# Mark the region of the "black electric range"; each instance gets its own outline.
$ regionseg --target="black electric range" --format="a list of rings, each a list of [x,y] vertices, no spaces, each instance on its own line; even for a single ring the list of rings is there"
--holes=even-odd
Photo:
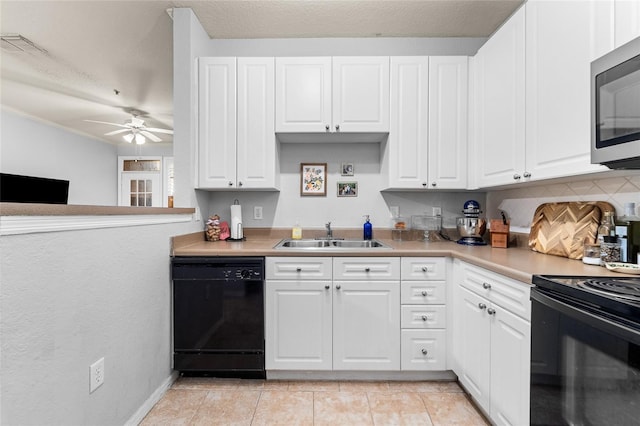
[[[548,275],[534,275],[532,282],[540,292],[562,298],[571,304],[578,304],[588,311],[623,322],[635,328],[640,329],[640,276],[609,276],[603,277]]]

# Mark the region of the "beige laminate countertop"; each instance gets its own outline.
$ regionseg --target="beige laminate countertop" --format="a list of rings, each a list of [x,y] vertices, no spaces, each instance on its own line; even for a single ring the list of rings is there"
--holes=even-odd
[[[173,256],[319,256],[365,256],[369,257],[390,256],[423,256],[430,257],[443,256],[456,258],[523,282],[530,283],[533,274],[585,276],[631,276],[612,272],[603,267],[584,264],[581,260],[575,260],[534,252],[525,247],[495,248],[488,246],[464,246],[451,241],[433,242],[411,241],[395,241],[389,238],[385,238],[378,234],[376,238],[391,247],[391,250],[366,249],[345,251],[324,249],[316,250],[292,249],[276,249],[272,248],[284,237],[273,234],[251,236],[245,231],[246,241],[238,242],[219,241],[209,242],[204,240],[204,233],[197,233],[173,238]]]
[[[28,203],[12,203],[2,202],[0,205],[0,215],[5,216],[80,216],[135,215],[156,215],[179,214],[194,214],[195,208],[173,208],[151,207],[135,207],[113,206],[85,205],[50,204]]]

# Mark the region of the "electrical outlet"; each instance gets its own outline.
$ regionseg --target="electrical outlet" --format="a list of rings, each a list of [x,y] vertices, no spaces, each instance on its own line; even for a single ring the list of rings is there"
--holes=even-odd
[[[442,212],[441,211],[441,207],[432,207],[432,215],[435,216],[441,216]]]
[[[99,387],[104,383],[104,357],[93,363],[90,367],[90,393],[92,393]]]
[[[399,217],[399,206],[390,206],[390,212],[392,217],[394,218]]]
[[[262,220],[263,218],[263,207],[261,206],[255,206],[254,209],[254,220]]]

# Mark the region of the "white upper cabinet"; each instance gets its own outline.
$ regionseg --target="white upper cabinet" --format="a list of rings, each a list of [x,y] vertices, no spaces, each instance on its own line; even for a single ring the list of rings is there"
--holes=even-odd
[[[463,189],[467,187],[467,154],[468,144],[467,140],[468,106],[468,58],[464,56],[431,56],[429,60],[429,143],[428,168],[429,186],[436,189]]]
[[[480,188],[516,182],[524,171],[525,131],[525,13],[524,8],[520,8],[481,48],[475,57],[475,103],[474,146],[469,161],[475,163],[477,183]]]
[[[467,158],[468,57],[444,56],[440,57],[391,57],[391,117],[389,137],[383,153],[383,168],[388,175],[390,189],[465,189],[467,185]]]
[[[313,133],[360,132],[368,133],[389,131],[389,57],[285,57],[276,59],[276,120],[275,131],[281,133]]]
[[[640,36],[640,1],[636,0],[614,0],[614,9],[615,17],[614,19],[615,31],[614,35],[615,47],[618,47]]]
[[[199,164],[198,188],[225,188],[235,186],[236,171],[236,58],[214,57],[198,58],[199,73],[198,78],[198,154]]]
[[[278,162],[274,126],[274,58],[241,58],[209,57],[199,59],[199,75],[198,156],[199,162],[198,187],[204,189],[278,189]]]
[[[606,169],[602,166],[590,164],[590,62],[610,50],[613,45],[611,24],[612,20],[610,3],[592,0],[586,1],[530,1],[526,5],[526,155],[526,171],[532,180],[575,175]]]

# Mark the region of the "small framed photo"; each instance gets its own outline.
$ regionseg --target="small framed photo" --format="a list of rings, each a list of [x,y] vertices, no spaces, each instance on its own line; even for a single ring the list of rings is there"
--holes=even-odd
[[[344,176],[353,176],[354,174],[354,168],[353,163],[342,163],[341,166],[341,175]]]
[[[357,197],[358,189],[357,182],[353,181],[348,182],[338,182],[337,187],[337,197]]]
[[[326,187],[327,165],[326,163],[301,163],[301,187],[300,192],[301,196],[326,196]]]

